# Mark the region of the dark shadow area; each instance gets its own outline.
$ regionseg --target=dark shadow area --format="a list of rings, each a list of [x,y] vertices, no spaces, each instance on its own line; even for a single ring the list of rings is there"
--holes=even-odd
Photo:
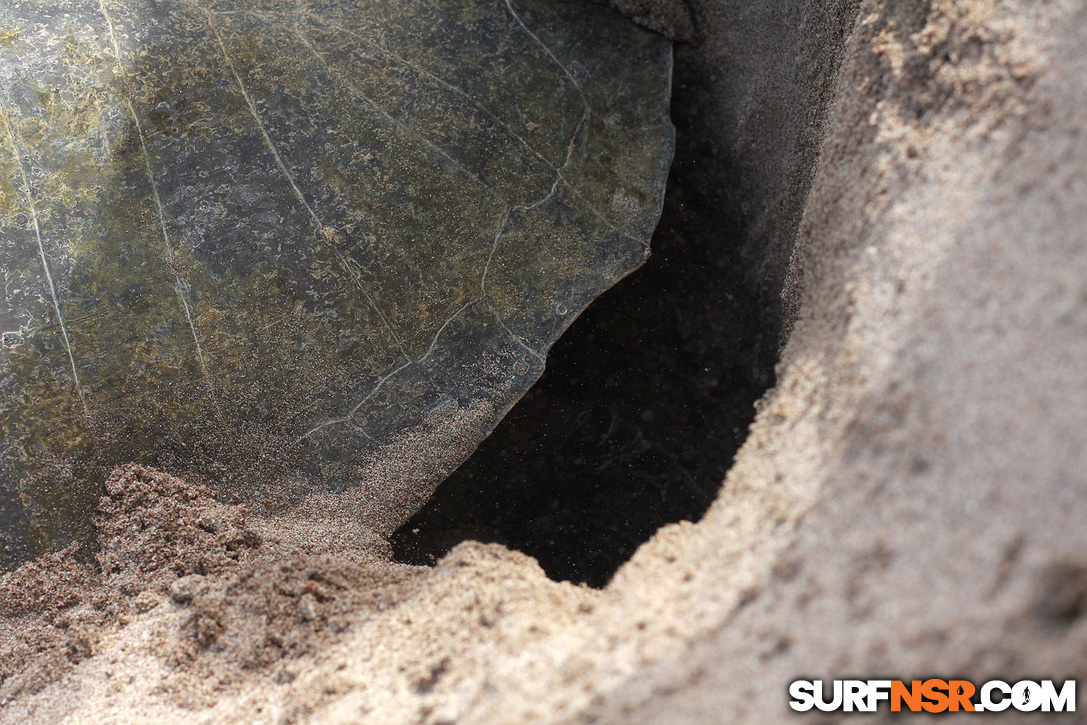
[[[430,564],[463,539],[501,543],[536,557],[551,578],[604,586],[622,563],[665,523],[700,519],[715,496],[752,420],[755,402],[772,383],[779,327],[761,306],[740,242],[744,237],[734,205],[728,203],[729,160],[712,147],[701,125],[714,122],[712,112],[699,112],[700,95],[686,90],[706,85],[677,66],[673,114],[678,133],[676,154],[661,222],[653,239],[654,254],[647,264],[595,302],[552,348],[544,376],[470,458],[438,490],[426,506],[392,536],[399,561]]]

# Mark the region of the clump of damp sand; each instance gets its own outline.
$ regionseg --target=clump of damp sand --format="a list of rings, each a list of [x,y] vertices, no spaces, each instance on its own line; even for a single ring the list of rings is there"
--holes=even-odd
[[[136,617],[156,609],[171,614],[149,639],[149,645],[167,662],[223,684],[241,672],[270,668],[321,649],[354,624],[399,602],[414,592],[426,570],[391,563],[381,541],[362,532],[347,537],[342,522],[315,514],[288,528],[279,520],[251,517],[243,506],[218,503],[206,488],[144,466],[130,464],[112,472],[98,506],[96,548],[74,545],[42,557],[0,577],[0,705],[39,691],[66,675],[74,666],[96,654],[100,641],[127,626]]]

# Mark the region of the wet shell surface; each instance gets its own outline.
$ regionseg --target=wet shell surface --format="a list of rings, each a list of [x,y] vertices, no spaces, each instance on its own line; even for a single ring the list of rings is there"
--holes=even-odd
[[[356,490],[360,523],[385,536],[415,511],[540,376],[549,347],[591,300],[643,263],[661,207],[674,136],[668,116],[672,47],[664,40],[591,3],[544,0],[205,0],[3,0],[0,14],[0,568],[89,535],[94,508],[111,467],[131,461],[154,465],[208,485],[226,499],[283,507],[316,490]]]

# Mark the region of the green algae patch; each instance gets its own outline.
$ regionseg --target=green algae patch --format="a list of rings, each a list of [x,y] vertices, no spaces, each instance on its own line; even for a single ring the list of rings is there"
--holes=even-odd
[[[25,0],[0,7],[0,561],[5,565],[89,536],[91,515],[109,470],[133,460],[182,474],[232,500],[288,502],[313,491],[355,489],[360,523],[385,536],[415,511],[541,374],[549,346],[594,298],[643,262],[660,211],[674,137],[668,114],[670,44],[591,4],[535,0],[355,2],[82,0]]]

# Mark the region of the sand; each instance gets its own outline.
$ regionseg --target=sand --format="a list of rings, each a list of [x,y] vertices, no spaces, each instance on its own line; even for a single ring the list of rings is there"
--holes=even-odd
[[[368,615],[388,608],[407,597],[426,570],[389,563],[387,552],[362,545],[330,546],[315,535],[307,546],[280,534],[271,521],[250,521],[241,506],[217,503],[206,489],[144,466],[130,465],[114,470],[98,507],[96,547],[93,554],[77,545],[42,557],[0,578],[0,611],[3,615],[0,699],[6,703],[39,692],[69,675],[73,667],[107,649],[111,641],[159,620],[152,649],[162,662],[185,672],[196,672],[213,689],[237,678],[239,672],[275,669],[277,664],[322,650],[330,641]],[[171,628],[160,627],[166,610],[174,615]],[[310,523],[309,532],[318,535],[321,528]]]
[[[677,78],[698,118],[677,109],[680,131],[717,150],[722,202],[735,208],[751,262],[752,285],[784,312],[777,386],[759,403],[755,423],[713,506],[702,520],[663,528],[600,590],[549,581],[531,558],[497,545],[461,543],[432,569],[390,564],[382,540],[336,536],[350,530],[330,499],[304,517],[263,521],[161,474],[128,468],[100,510],[98,567],[86,552],[65,551],[4,577],[0,723],[290,723],[759,723],[787,721],[786,683],[803,676],[1084,677],[1087,673],[1087,459],[1087,281],[1086,207],[1087,9],[1072,1],[880,0],[818,4],[690,2],[698,43],[677,50]],[[153,522],[139,547],[125,545],[135,521]]]

